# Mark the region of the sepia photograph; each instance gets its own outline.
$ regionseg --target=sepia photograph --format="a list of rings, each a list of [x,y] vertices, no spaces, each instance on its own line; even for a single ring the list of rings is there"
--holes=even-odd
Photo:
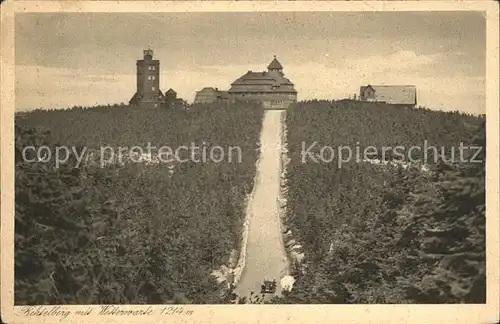
[[[153,8],[130,0],[130,10],[95,0],[97,11],[76,2],[10,13],[10,51],[2,51],[2,77],[10,75],[2,94],[2,263],[2,318],[9,307],[9,322],[80,321],[82,316],[101,316],[95,321],[162,318],[173,323],[244,322],[266,318],[272,322],[323,323],[334,321],[309,308],[318,318],[293,320],[286,316],[264,317],[261,305],[290,305],[328,308],[344,305],[384,306],[422,305],[474,305],[488,313],[492,324],[498,319],[498,11],[498,4],[464,8],[449,2],[446,10],[412,8],[391,10],[375,1],[352,3],[353,10],[326,8],[274,2],[229,6],[229,2],[198,4],[190,1]],[[210,320],[193,319],[214,304],[233,314],[220,319],[210,311]],[[479,316],[466,323],[486,323]],[[496,35],[486,32],[493,22]],[[497,38],[492,51],[488,39]],[[455,313],[453,321],[464,322]]]

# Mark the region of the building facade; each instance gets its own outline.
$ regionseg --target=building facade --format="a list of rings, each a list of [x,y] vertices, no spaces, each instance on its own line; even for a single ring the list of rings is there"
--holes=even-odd
[[[397,106],[413,108],[417,105],[417,98],[416,87],[413,85],[368,85],[366,86],[361,86],[360,89],[359,100],[364,101],[368,101],[385,103]]]
[[[217,88],[209,87],[204,87],[204,88],[196,92],[195,98],[194,99],[194,103],[211,103],[216,102],[219,92]]]
[[[194,103],[212,103],[216,102],[220,103],[224,103],[228,102],[228,93],[229,92],[220,90],[217,88],[210,87],[206,87],[198,91],[197,91],[195,96]]]
[[[160,64],[159,60],[153,60],[153,51],[149,49],[143,51],[144,56],[142,60],[137,60],[136,67],[137,72],[136,75],[136,84],[137,88],[136,92],[129,102],[132,105],[148,108],[157,108],[162,106],[164,102],[164,96],[159,88],[160,80]]]
[[[283,67],[275,56],[271,63],[267,66],[267,71],[261,72],[255,72],[249,71],[245,74],[233,82],[228,92],[230,101],[234,103],[238,101],[260,101],[265,109],[286,109],[292,103],[297,101],[297,93],[292,82],[284,76]]]

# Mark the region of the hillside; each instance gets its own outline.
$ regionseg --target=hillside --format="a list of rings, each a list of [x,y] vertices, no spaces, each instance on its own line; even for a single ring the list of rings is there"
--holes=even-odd
[[[230,264],[229,253],[238,248],[244,221],[245,199],[253,189],[263,111],[253,106],[227,107],[196,105],[185,111],[138,110],[120,106],[60,111],[38,111],[16,118],[16,259],[15,296],[17,304],[161,303],[228,303],[232,298],[210,273],[221,266]],[[468,115],[417,109],[402,109],[374,103],[339,103],[317,100],[293,104],[287,112],[285,121],[288,164],[285,171],[283,232],[293,236],[285,238],[305,258],[292,263],[293,289],[272,301],[278,303],[479,303],[485,300],[485,200],[484,149],[474,159],[482,162],[451,161],[459,158],[472,159],[475,150],[469,150],[459,157],[458,148],[462,146],[485,146],[484,119]],[[241,162],[147,164],[143,163],[107,164],[104,168],[92,162],[75,169],[75,157],[57,169],[53,163],[26,163],[21,158],[22,147],[48,145],[52,150],[59,145],[76,146],[79,152],[96,150],[100,147],[162,146],[178,147],[191,143],[240,147],[243,154]],[[338,151],[326,161],[302,161],[303,149],[316,142],[314,154],[320,153],[323,146],[351,148],[354,154],[372,145],[378,152],[366,157],[341,160]],[[426,156],[425,149],[408,150],[426,145],[437,147]],[[396,148],[409,155],[394,154],[382,148]],[[398,163],[384,165],[380,159]]]
[[[286,171],[287,195],[285,225],[302,245],[305,255],[304,265],[295,264],[294,273],[297,280],[291,292],[274,302],[290,303],[480,303],[485,301],[485,190],[484,163],[450,163],[451,147],[459,147],[461,142],[465,145],[485,146],[484,120],[472,116],[419,109],[409,110],[374,104],[340,104],[323,101],[301,102],[289,108],[286,120],[289,164]],[[437,146],[444,146],[444,162],[435,163],[429,159],[430,171],[423,172],[420,168],[374,164],[352,160],[339,166],[337,155],[329,162],[303,162],[301,158],[302,144],[316,142],[334,147],[347,145],[365,147],[373,145],[379,148],[383,146],[421,146],[424,141]],[[484,160],[484,149],[478,158]],[[386,155],[388,161],[394,157]]]
[[[217,303],[226,302],[222,287],[211,275],[212,270],[228,263],[231,250],[237,249],[244,216],[245,198],[252,190],[262,116],[262,111],[252,106],[224,107],[197,105],[186,111],[137,110],[126,107],[102,107],[61,111],[36,111],[16,119],[15,300],[15,304]],[[86,163],[77,168],[74,156],[56,169],[55,163],[27,162],[22,159],[22,149],[30,145],[50,147],[53,154],[56,146],[64,145],[77,147],[83,153],[84,147],[96,149],[100,146],[144,146],[150,141],[152,145],[176,147],[202,141],[216,145],[240,146],[242,152],[241,163],[230,161],[199,163],[190,161],[168,165],[163,164],[147,165],[141,163],[113,164],[102,167],[93,163]]]

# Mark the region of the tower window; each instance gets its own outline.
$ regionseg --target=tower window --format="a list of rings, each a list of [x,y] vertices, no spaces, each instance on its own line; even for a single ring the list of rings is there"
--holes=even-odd
[[[148,70],[152,71],[150,70],[152,70],[152,66],[148,66]]]
[[[153,85],[152,90],[153,91],[157,90],[156,89]]]
[[[154,71],[155,70],[155,66],[152,66],[152,70]]]
[[[152,76],[152,80],[155,80],[155,76]]]
[[[149,74],[148,79],[149,80],[151,80],[151,76]]]

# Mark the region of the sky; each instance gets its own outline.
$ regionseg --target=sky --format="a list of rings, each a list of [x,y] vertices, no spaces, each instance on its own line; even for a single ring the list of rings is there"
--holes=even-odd
[[[196,91],[207,86],[229,89],[231,83],[249,70],[264,71],[275,54],[284,67],[285,76],[295,84],[299,100],[314,99],[343,99],[358,93],[361,85],[397,84],[417,86],[418,105],[448,111],[458,110],[474,114],[485,114],[485,49],[486,43],[485,18],[481,12],[307,12],[191,13],[22,13],[15,17],[16,111],[24,111],[39,108],[64,108],[76,105],[87,106],[128,102],[136,90],[136,60],[142,59],[144,49],[154,49],[154,58],[160,60],[160,84],[162,92],[172,88],[185,100],[192,101]]]

